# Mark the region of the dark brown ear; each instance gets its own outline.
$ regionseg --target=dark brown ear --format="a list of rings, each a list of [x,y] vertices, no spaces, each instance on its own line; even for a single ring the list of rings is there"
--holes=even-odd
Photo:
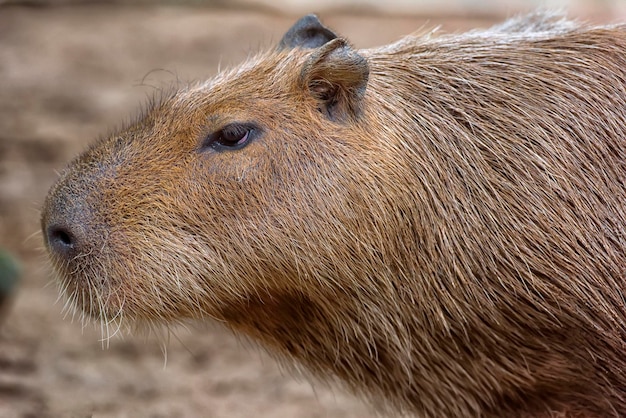
[[[329,29],[322,25],[315,14],[311,14],[303,17],[299,20],[288,30],[279,43],[277,47],[278,50],[291,49],[298,47],[303,48],[316,48],[321,46],[333,39],[337,38],[337,35]]]
[[[302,88],[307,90],[318,101],[318,110],[330,120],[341,122],[356,118],[360,115],[369,74],[369,67],[366,59],[351,48],[345,39],[336,38],[314,51],[302,69],[300,78]]]

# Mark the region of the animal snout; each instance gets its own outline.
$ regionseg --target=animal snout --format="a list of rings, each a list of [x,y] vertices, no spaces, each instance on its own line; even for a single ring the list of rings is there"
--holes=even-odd
[[[59,190],[46,201],[42,217],[42,229],[46,246],[53,257],[60,261],[68,262],[80,255],[88,253],[91,244],[93,233],[89,233],[92,228],[90,211],[82,196],[66,194],[63,190]]]
[[[45,228],[47,241],[49,246],[52,251],[60,255],[66,256],[80,248],[82,240],[79,233],[70,224],[63,222],[58,222],[46,226]]]

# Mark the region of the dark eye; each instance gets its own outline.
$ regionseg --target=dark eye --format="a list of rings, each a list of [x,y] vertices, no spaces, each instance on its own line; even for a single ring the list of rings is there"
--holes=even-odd
[[[232,123],[225,126],[219,130],[209,134],[203,143],[202,147],[203,149],[212,148],[217,151],[236,150],[243,148],[257,136],[260,130],[256,125],[249,123]]]

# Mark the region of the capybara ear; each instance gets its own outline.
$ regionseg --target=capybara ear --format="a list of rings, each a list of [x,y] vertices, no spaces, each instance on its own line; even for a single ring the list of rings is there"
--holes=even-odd
[[[366,89],[369,73],[369,68],[367,60],[351,48],[345,39],[336,38],[314,52],[305,64],[301,72],[301,86],[318,100],[318,110],[331,120],[339,122],[344,122],[349,119],[358,117],[361,110],[361,103]]]
[[[277,47],[278,50],[291,49],[298,47],[311,49],[319,47],[336,38],[336,34],[322,24],[314,14],[309,14],[300,19],[288,30],[279,43]]]

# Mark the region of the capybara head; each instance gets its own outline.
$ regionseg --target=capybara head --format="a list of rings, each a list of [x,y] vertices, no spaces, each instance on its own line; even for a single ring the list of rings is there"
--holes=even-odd
[[[164,323],[211,317],[256,340],[283,359],[293,359],[319,377],[340,380],[352,390],[386,402],[393,409],[426,417],[618,416],[626,414],[626,304],[624,300],[626,260],[626,27],[590,27],[548,15],[537,14],[464,35],[410,36],[394,44],[370,50],[356,50],[311,15],[299,20],[274,48],[204,83],[188,86],[156,102],[129,127],[94,144],[65,169],[45,202],[42,219],[45,242],[64,293],[82,312],[105,321]]]

